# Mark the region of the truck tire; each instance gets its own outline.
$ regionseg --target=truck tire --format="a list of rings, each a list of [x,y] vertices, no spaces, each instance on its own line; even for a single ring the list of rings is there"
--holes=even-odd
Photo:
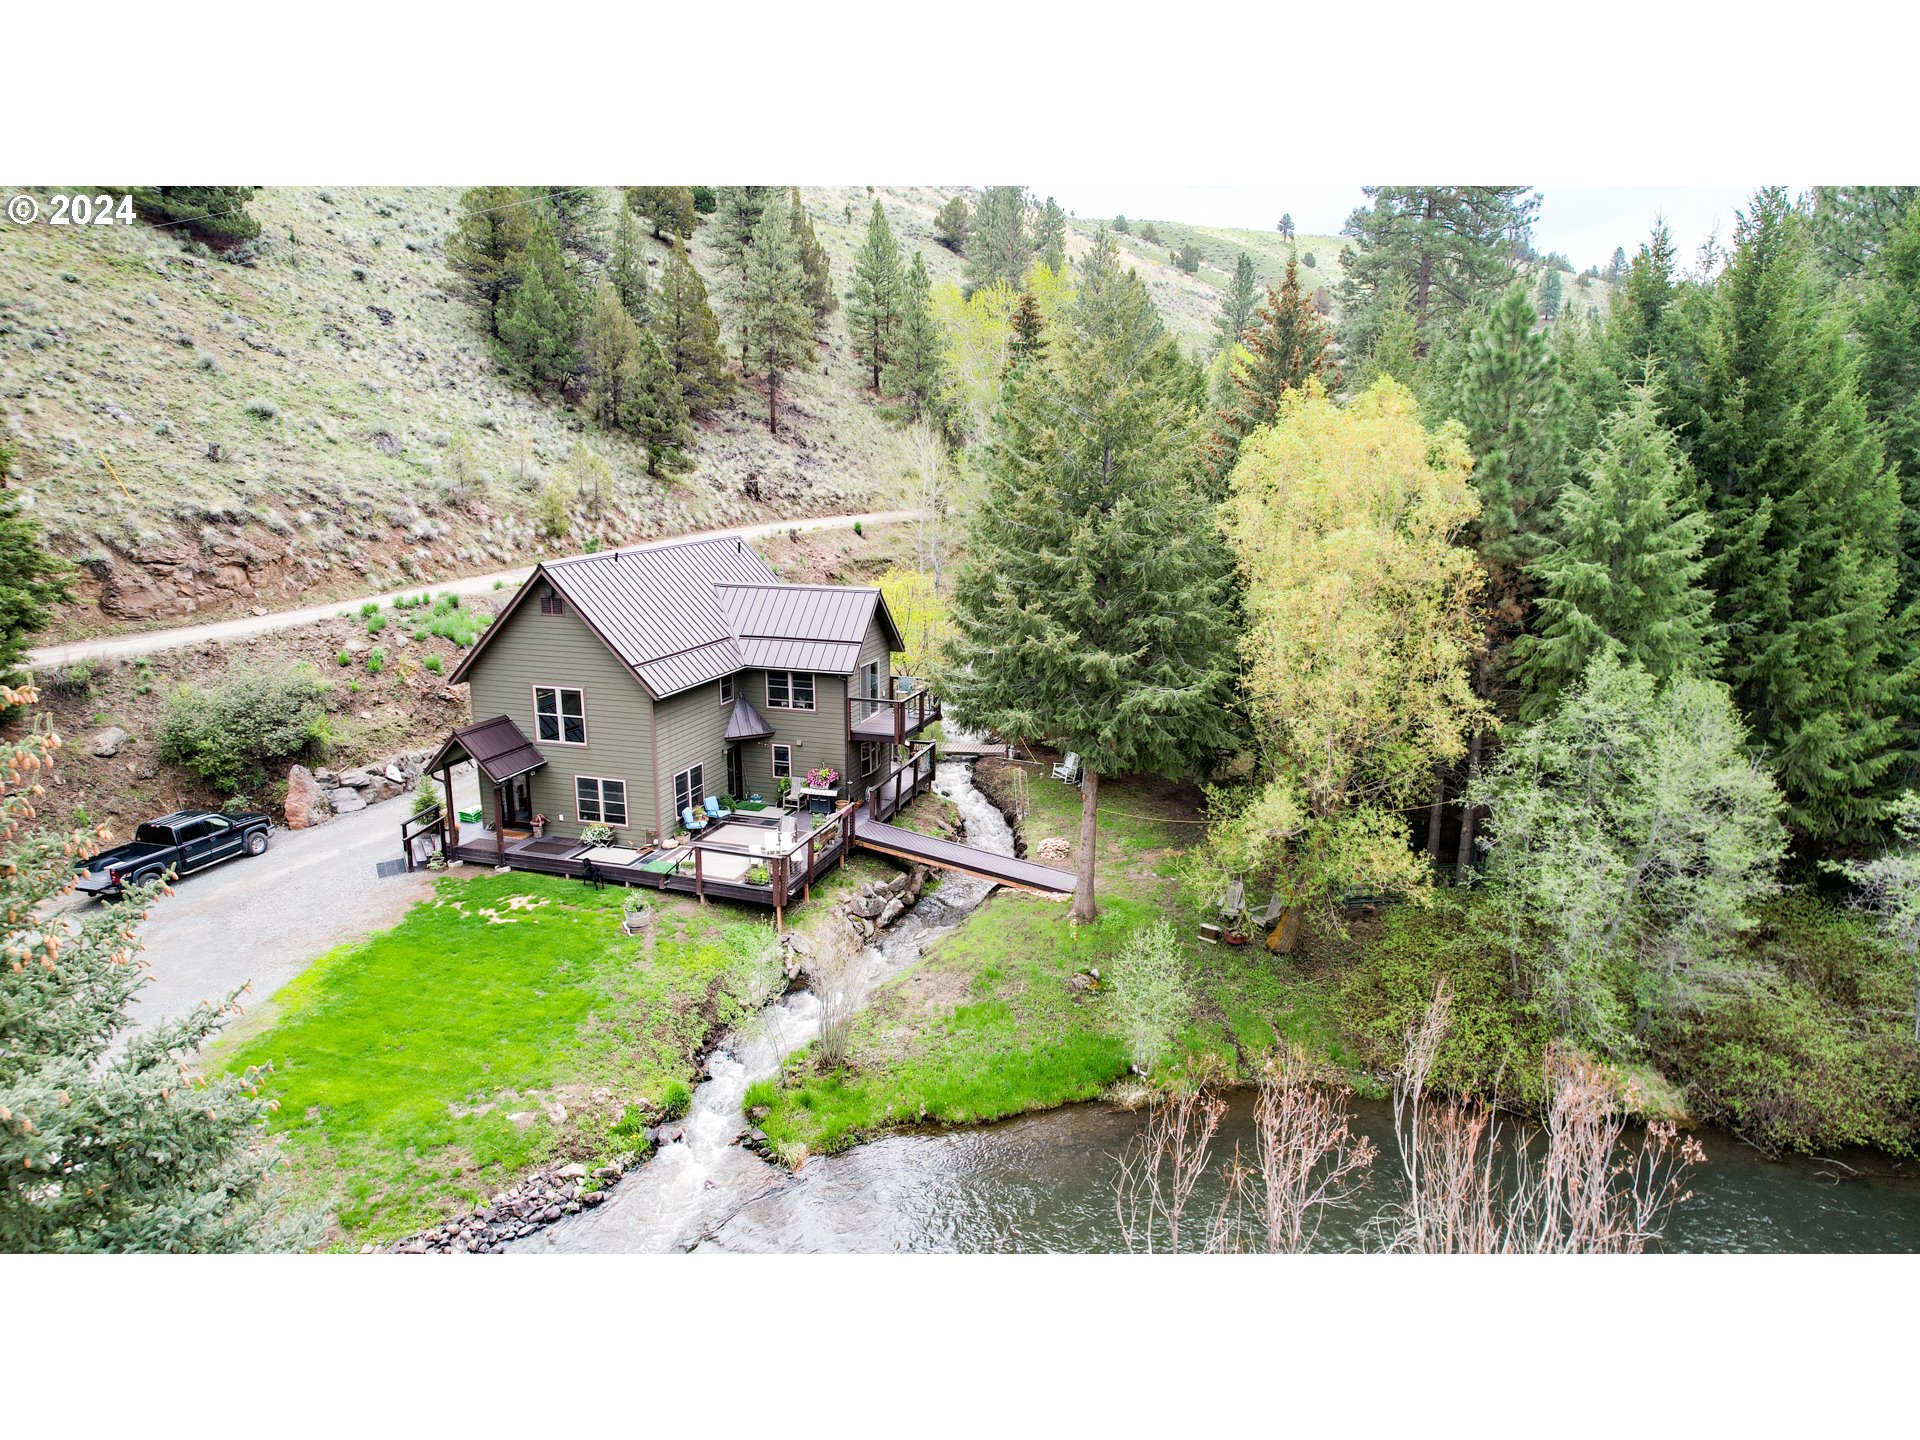
[[[136,886],[143,886],[161,879],[165,871],[159,868],[148,868],[134,876],[131,883]]]
[[[245,843],[246,853],[250,856],[258,856],[265,853],[269,846],[270,840],[268,832],[264,830],[260,830],[249,835]]]

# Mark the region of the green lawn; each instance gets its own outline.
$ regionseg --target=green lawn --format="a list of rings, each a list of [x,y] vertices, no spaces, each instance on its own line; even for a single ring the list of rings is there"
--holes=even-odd
[[[526,1168],[560,1153],[587,1160],[635,1145],[631,1132],[609,1136],[629,1104],[659,1103],[671,1084],[694,1080],[693,1060],[764,984],[771,927],[727,911],[674,902],[659,905],[658,943],[650,961],[620,930],[621,889],[597,891],[573,881],[518,874],[439,880],[435,894],[389,931],[330,953],[277,993],[263,1027],[239,1037],[219,1058],[229,1067],[273,1063],[269,1088],[281,1104],[274,1120],[305,1195],[333,1210],[344,1243],[402,1236],[494,1191]]]

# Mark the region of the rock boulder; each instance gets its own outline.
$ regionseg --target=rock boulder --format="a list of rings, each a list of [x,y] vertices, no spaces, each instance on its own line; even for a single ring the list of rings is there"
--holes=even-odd
[[[109,758],[118,754],[130,738],[125,730],[116,726],[110,726],[93,735],[89,745],[90,753],[96,757]]]
[[[324,791],[310,769],[297,765],[290,770],[285,808],[285,818],[288,829],[302,829],[323,823],[331,818],[332,812]]]

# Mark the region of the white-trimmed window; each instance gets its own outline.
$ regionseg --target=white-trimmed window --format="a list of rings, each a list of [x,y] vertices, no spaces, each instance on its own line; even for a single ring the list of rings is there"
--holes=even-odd
[[[772,764],[772,773],[775,779],[792,777],[793,772],[791,746],[784,743],[776,743],[771,746]]]
[[[769,671],[767,675],[767,703],[769,708],[776,709],[812,711],[815,707],[815,677],[811,672]]]
[[[703,766],[695,765],[677,774],[674,779],[676,816],[689,809],[699,812],[703,807],[705,796],[703,781]]]
[[[862,776],[870,776],[876,773],[880,767],[882,745],[872,742],[863,742],[860,746],[860,764]]]
[[[735,684],[733,676],[729,675],[721,678],[719,682],[719,700],[722,705],[730,704],[735,699]]]
[[[533,689],[537,740],[541,742],[584,746],[586,742],[586,724],[584,716],[584,692],[578,688],[537,686]]]
[[[626,784],[623,780],[582,775],[575,779],[577,813],[581,823],[600,823],[617,827],[625,826],[628,820]]]

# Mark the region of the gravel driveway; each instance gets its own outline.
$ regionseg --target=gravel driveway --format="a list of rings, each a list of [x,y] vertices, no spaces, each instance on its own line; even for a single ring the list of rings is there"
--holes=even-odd
[[[405,795],[301,831],[275,830],[271,848],[260,858],[243,857],[178,881],[173,895],[160,897],[141,932],[150,978],[131,1008],[131,1035],[183,1014],[201,999],[217,1000],[250,980],[254,990],[242,1003],[251,1011],[321,954],[339,944],[395,924],[413,902],[430,893],[432,876],[426,871],[376,879],[375,862],[400,858],[399,830],[410,809]]]

